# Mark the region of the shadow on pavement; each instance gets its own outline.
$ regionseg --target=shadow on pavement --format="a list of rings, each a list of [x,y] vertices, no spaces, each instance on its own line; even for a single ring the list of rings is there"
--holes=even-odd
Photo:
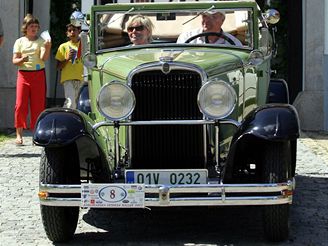
[[[234,244],[242,239],[249,243],[259,241],[263,241],[263,237],[261,228],[260,207],[226,207],[216,208],[177,208],[163,209],[159,208],[150,210],[108,210],[92,209],[82,218],[85,222],[107,231],[99,237],[96,232],[91,235],[75,235],[78,241],[91,241],[94,236],[102,240],[109,241],[114,244],[130,244],[137,241],[139,245],[153,245],[159,243],[162,245],[183,245],[188,243],[197,244],[209,244],[218,243],[226,245]]]
[[[34,158],[42,156],[40,155],[42,154],[28,153],[23,153],[19,154],[5,154],[0,157],[7,158]]]

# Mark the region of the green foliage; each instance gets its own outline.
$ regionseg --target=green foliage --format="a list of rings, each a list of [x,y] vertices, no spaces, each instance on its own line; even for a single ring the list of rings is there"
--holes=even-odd
[[[59,0],[52,0],[51,3],[50,13],[51,17],[50,26],[50,31],[52,39],[52,50],[54,54],[55,54],[60,44],[67,41],[66,32],[66,26],[69,22],[70,20],[70,16],[74,10],[74,5],[75,5],[80,9],[81,4],[81,0],[67,0],[63,1]]]
[[[7,137],[3,134],[1,132],[0,135],[0,142],[1,142],[5,141]]]
[[[13,137],[5,133],[0,132],[0,143],[8,140],[13,138]]]

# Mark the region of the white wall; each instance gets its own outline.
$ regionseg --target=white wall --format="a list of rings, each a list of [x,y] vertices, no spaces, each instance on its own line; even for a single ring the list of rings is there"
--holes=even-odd
[[[89,13],[92,5],[93,5],[94,1],[92,0],[82,0],[81,3],[82,7],[81,5],[81,12],[85,14]]]
[[[0,16],[2,21],[4,32],[4,43],[0,50],[0,109],[0,129],[10,128],[14,128],[14,109],[16,94],[16,74],[17,68],[12,63],[12,53],[13,45],[15,41],[20,35],[20,23],[23,18],[22,13],[24,13],[24,2],[19,0],[13,0],[9,1],[5,0],[0,0]]]
[[[16,39],[22,36],[20,29],[27,7],[24,0],[0,0],[0,16],[3,24],[5,41],[3,46],[0,49],[0,115],[0,129],[14,128],[14,110],[16,95],[16,85],[17,67],[12,64],[12,52],[14,43]],[[50,0],[34,0],[34,15],[39,18],[41,24],[41,28],[45,29],[49,28],[49,21],[50,17],[49,12],[50,4]]]
[[[325,85],[324,90],[325,88],[324,96],[325,94],[324,107],[325,114],[324,123],[324,130],[327,131],[328,131],[328,86],[328,0],[325,0],[324,3],[325,6],[324,11],[324,36],[324,61],[323,68],[325,72],[324,77],[324,83]]]
[[[303,24],[304,28],[303,33],[303,61],[304,65],[303,67],[304,71],[303,91],[296,97],[294,104],[299,113],[301,126],[302,130],[318,131],[319,130],[327,130],[327,119],[328,109],[325,105],[327,100],[327,77],[325,70],[327,70],[327,64],[325,64],[324,48],[325,30],[325,26],[324,22],[325,18],[325,3],[328,0],[303,0]]]

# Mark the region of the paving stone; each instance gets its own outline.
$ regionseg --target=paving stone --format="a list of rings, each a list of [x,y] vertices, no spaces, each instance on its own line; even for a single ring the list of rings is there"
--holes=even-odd
[[[163,246],[168,245],[250,245],[254,246],[271,245],[287,245],[328,246],[328,134],[323,133],[303,132],[298,142],[298,149],[296,174],[296,190],[290,212],[291,233],[289,239],[285,242],[277,244],[270,244],[263,238],[261,220],[258,207],[220,208],[198,209],[175,209],[165,212],[154,209],[150,211],[130,211],[91,209],[81,209],[78,226],[74,238],[69,245],[157,245]],[[54,244],[47,238],[42,226],[38,198],[39,167],[41,148],[32,145],[31,137],[29,133],[24,139],[25,146],[16,147],[13,139],[0,144],[0,193],[2,201],[0,203],[0,245],[40,245],[45,246]]]

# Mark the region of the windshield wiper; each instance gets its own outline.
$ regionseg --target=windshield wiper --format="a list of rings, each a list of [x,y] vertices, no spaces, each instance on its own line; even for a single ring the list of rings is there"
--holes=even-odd
[[[211,7],[199,13],[195,16],[183,23],[181,24],[184,25],[193,20],[199,16],[215,8],[215,6],[211,6]]]

